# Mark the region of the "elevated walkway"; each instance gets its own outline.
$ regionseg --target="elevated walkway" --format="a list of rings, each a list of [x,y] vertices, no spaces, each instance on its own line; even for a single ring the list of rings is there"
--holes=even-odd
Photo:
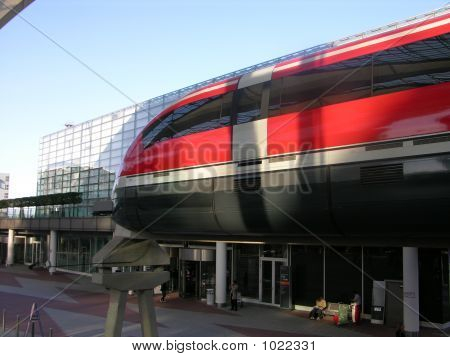
[[[47,231],[51,230],[62,231],[78,231],[101,232],[113,232],[115,224],[111,216],[99,216],[95,217],[66,217],[44,218],[0,218],[0,230],[6,230],[11,229],[19,231],[19,230],[32,231]]]

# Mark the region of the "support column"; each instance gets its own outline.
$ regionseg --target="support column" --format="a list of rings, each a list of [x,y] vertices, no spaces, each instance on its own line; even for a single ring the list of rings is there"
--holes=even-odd
[[[404,324],[405,336],[418,336],[420,323],[419,316],[419,283],[418,260],[418,247],[403,247],[403,302]]]
[[[110,289],[110,301],[105,324],[105,337],[119,337],[121,336],[123,320],[124,318],[126,305],[127,295],[127,291],[121,291],[114,289]]]
[[[14,264],[14,241],[15,231],[9,228],[8,233],[7,252],[6,266],[10,266]]]
[[[56,261],[57,241],[57,232],[53,229],[50,233],[49,252],[49,256],[48,258],[50,266],[49,268],[49,272],[52,276],[56,271]]]
[[[226,280],[227,276],[226,275],[227,247],[226,243],[220,242],[216,242],[216,278],[215,301],[218,307],[225,305],[226,301],[226,289],[227,291]]]
[[[139,305],[139,309],[141,322],[141,329],[143,337],[159,337],[158,333],[156,316],[153,299],[153,289],[151,290],[143,290],[137,291]]]

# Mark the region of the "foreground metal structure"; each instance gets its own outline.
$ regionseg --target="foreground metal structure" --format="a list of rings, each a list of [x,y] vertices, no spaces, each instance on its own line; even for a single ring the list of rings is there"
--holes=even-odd
[[[126,267],[132,270],[135,267],[161,266],[169,264],[169,257],[156,242],[143,235],[139,235],[117,225],[112,240],[93,257],[93,264],[98,267],[98,272],[92,275],[92,282],[102,285],[110,291],[110,301],[105,326],[105,337],[117,337],[121,335],[128,291],[132,290],[137,294],[141,323],[142,337],[157,337],[158,333],[153,298],[153,289],[162,283],[169,280],[169,272],[164,271],[160,268],[153,271],[112,272],[112,267]]]
[[[35,0],[0,0],[0,29],[3,27],[11,20]]]

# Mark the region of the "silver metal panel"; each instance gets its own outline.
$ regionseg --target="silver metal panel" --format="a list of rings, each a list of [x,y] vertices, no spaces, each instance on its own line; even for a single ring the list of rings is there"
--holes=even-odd
[[[242,76],[240,80],[238,85],[238,89],[244,88],[253,85],[265,82],[270,80],[272,75],[272,72],[275,66],[274,65],[272,66],[266,67],[246,74]]]
[[[263,119],[238,125],[233,127],[233,160],[238,161],[249,160],[259,158],[267,157],[267,119]]]
[[[180,249],[180,260],[197,261],[215,261],[215,250],[205,249],[194,249],[182,248],[184,249]]]

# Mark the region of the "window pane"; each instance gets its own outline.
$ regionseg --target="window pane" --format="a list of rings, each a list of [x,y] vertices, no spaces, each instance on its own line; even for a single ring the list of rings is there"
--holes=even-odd
[[[261,117],[261,99],[263,87],[263,83],[255,85],[241,89],[238,92],[237,117],[237,124],[241,124],[262,118]]]
[[[270,115],[279,115],[294,112],[300,112],[317,107],[370,96],[371,92],[371,56],[364,56],[356,59],[353,59],[306,72],[302,72],[282,79],[276,80],[272,83],[269,105],[269,111]]]
[[[374,56],[374,94],[382,94],[419,87],[421,86],[441,83],[450,81],[450,34],[440,36],[384,51]]]
[[[325,87],[323,92],[319,101],[321,105],[329,105],[358,99],[368,97],[371,95],[371,58],[367,56],[359,58],[355,61],[351,60],[343,62],[344,66],[337,66],[337,68],[333,68],[326,71],[326,74],[328,86]]]
[[[145,147],[155,142],[166,140],[173,137],[178,137],[203,131],[210,130],[225,126],[230,125],[230,117],[232,93],[229,93],[223,96],[217,96],[200,100],[186,105],[177,109],[172,113],[168,114],[143,132],[143,143]]]
[[[280,115],[281,103],[281,98],[283,83],[283,78],[279,78],[281,79],[276,79],[271,81],[270,89],[269,106],[269,117],[271,116],[275,116]]]
[[[225,98],[223,97],[212,97],[207,100],[203,100],[192,103],[184,107],[184,111],[188,111],[188,113],[183,115],[181,110],[180,119],[174,122],[174,129],[178,132],[172,136],[175,137],[180,137],[186,135],[208,130],[212,130],[221,127],[226,126],[230,124],[230,117],[226,115],[226,111],[224,112],[225,116],[221,117],[221,108]],[[231,93],[225,97],[231,98]],[[174,115],[178,114],[176,110]]]

